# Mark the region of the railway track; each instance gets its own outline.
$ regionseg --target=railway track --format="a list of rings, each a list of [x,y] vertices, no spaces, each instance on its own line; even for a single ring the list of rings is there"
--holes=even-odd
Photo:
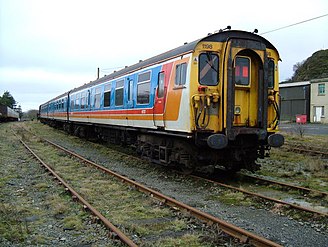
[[[129,246],[134,247],[138,246],[126,235],[114,225],[103,215],[85,199],[76,191],[62,178],[48,165],[25,143],[21,138],[20,141],[31,154],[39,161],[41,165],[47,169],[52,176],[59,181],[59,183],[63,185],[67,191],[71,193],[73,199],[77,199],[82,203],[84,208],[86,208],[102,222],[107,228],[118,236],[122,242]]]
[[[292,151],[303,154],[309,154],[313,156],[319,156],[323,158],[328,158],[328,149],[321,147],[311,147],[300,145],[296,143],[286,142],[283,147],[283,148],[289,150],[287,151]]]
[[[276,203],[283,205],[289,206],[291,208],[302,211],[314,214],[320,216],[327,217],[328,215],[327,213],[298,205],[293,203],[288,202],[278,199],[260,194],[261,193],[256,193],[242,188],[230,185],[226,183],[220,182],[218,180],[214,179],[207,178],[203,176],[193,175],[189,175],[192,177],[196,179],[201,179],[208,182],[213,183],[222,187],[236,191],[237,191],[250,196],[259,198]],[[263,181],[270,181],[274,184],[277,184],[284,185],[284,183],[277,182],[263,179]],[[307,188],[299,187],[297,188],[302,189],[309,191]],[[288,185],[288,187],[292,187],[296,188],[297,186]],[[325,195],[326,195],[326,192],[319,192]],[[259,177],[255,177],[256,179]],[[248,176],[251,177],[253,176]],[[314,190],[309,190],[312,191]]]
[[[66,153],[78,159],[85,164],[96,168],[104,173],[117,178],[121,181],[145,193],[151,197],[154,198],[171,207],[178,208],[182,211],[194,216],[207,224],[218,227],[221,230],[231,236],[238,239],[242,243],[246,243],[258,246],[280,246],[280,245],[269,240],[237,227],[211,215],[201,211],[160,193],[126,177],[116,173],[85,158],[55,143],[42,138],[42,142],[48,143]],[[65,187],[68,190],[85,205],[101,220],[104,220],[104,224],[112,231],[114,231],[123,242],[130,246],[137,246],[134,242],[121,231],[117,228],[103,216],[94,211],[93,206],[87,202],[62,179],[57,175],[55,175],[55,171],[47,165],[51,174],[57,178]],[[24,142],[24,146],[35,156],[38,155]],[[41,164],[45,165],[47,164],[38,157],[37,158]],[[23,140],[21,140],[22,144]]]
[[[316,195],[318,197],[323,197],[328,196],[328,192],[316,190],[300,186],[294,185],[292,184],[279,181],[275,181],[270,179],[265,178],[254,175],[247,174],[243,173],[241,173],[241,176],[246,178],[251,179],[254,181],[258,181],[262,183],[269,184],[278,185],[284,188],[286,188],[299,191],[303,194],[305,195],[312,194]]]
[[[241,192],[241,193],[260,198],[269,201],[290,207],[291,208],[302,211],[326,217],[328,213],[298,205],[294,203],[289,202],[257,193],[221,182],[215,179],[210,179],[206,177],[202,176],[194,175],[189,175],[192,177],[198,179],[204,179],[204,181],[210,182],[229,189]],[[272,180],[267,179],[252,175],[246,174],[240,174],[246,178],[256,180],[265,183],[273,184],[278,185],[285,188],[301,191],[305,194],[302,195],[314,194],[318,197],[323,197],[328,196],[327,192],[315,190],[303,187],[290,184]],[[48,142],[56,147],[56,144],[48,140],[44,139],[44,141]],[[64,147],[62,151],[69,152],[69,150],[65,150]],[[135,159],[141,159],[131,156]],[[60,150],[62,147],[58,146]],[[122,153],[126,156],[128,154]]]

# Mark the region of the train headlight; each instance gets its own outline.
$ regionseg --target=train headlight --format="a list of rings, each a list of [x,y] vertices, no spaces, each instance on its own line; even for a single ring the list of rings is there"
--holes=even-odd
[[[236,115],[240,115],[241,113],[241,107],[239,106],[235,106],[234,114]]]

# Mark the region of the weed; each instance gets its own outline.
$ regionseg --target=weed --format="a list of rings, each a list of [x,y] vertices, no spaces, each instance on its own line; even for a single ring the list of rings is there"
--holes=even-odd
[[[1,237],[10,241],[14,243],[22,242],[26,238],[28,234],[28,230],[22,220],[22,211],[13,205],[0,203],[0,235]]]
[[[49,184],[42,182],[39,183],[32,186],[34,187],[34,188],[42,192],[48,190],[49,186]]]
[[[60,197],[60,196],[56,194],[52,194],[52,195],[47,196],[46,202],[46,206],[47,206],[52,209],[54,216],[61,215],[68,211],[69,209],[67,204],[64,199]]]
[[[68,216],[63,219],[64,227],[66,229],[75,229],[79,230],[83,228],[83,224],[81,220],[82,219],[77,216]]]
[[[46,245],[48,242],[49,244],[50,238],[42,235],[37,234],[39,235],[35,235],[32,241],[32,244],[35,245],[39,246],[40,245]]]
[[[207,245],[207,244],[200,241],[200,237],[196,235],[192,235],[186,234],[182,236],[177,238],[173,238],[161,239],[157,241],[154,245],[155,246],[169,247],[182,246],[191,246],[195,247],[202,246],[212,246],[209,244]]]
[[[219,196],[218,200],[226,204],[233,205],[245,206],[249,206],[253,204],[251,199],[250,198],[245,196],[242,192],[235,192],[227,191],[225,192]]]

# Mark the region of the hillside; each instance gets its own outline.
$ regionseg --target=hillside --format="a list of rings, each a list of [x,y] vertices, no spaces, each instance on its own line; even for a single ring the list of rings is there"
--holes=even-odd
[[[312,54],[312,56],[308,58],[304,61],[296,64],[295,66],[294,64],[294,74],[291,79],[290,81],[305,81],[313,79],[327,78],[328,76],[328,49],[324,50],[321,50],[316,52]]]

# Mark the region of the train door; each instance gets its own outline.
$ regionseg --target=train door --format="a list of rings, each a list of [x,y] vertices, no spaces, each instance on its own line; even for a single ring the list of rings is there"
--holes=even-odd
[[[166,107],[167,95],[169,86],[170,75],[171,77],[173,63],[163,64],[162,69],[158,74],[158,79],[157,86],[154,97],[154,102],[153,115],[154,125],[157,127],[161,128],[165,128],[165,116],[166,112],[165,111]]]
[[[129,118],[129,113],[134,107],[134,102],[133,98],[134,94],[134,78],[133,76],[126,79],[126,87],[125,85],[126,93],[126,99],[127,99],[125,107],[126,111],[127,126],[128,125],[133,126],[133,119],[131,118]]]
[[[257,69],[250,57],[246,56],[242,56],[236,55],[234,62],[234,81],[233,81],[235,89],[234,110],[234,115],[233,126],[240,126],[255,127],[257,124],[257,112],[253,110],[258,108],[258,94],[257,96],[258,88],[258,75],[256,72]]]
[[[262,43],[251,40],[246,40],[232,39],[227,46],[229,57],[227,61],[228,68],[227,73],[228,76],[226,89],[227,91],[226,97],[227,103],[225,110],[226,110],[226,131],[230,140],[234,140],[239,134],[256,133],[261,133],[261,138],[263,138],[267,127],[267,118],[266,116],[268,104],[267,100],[268,88],[268,82],[264,79],[268,77],[267,65],[268,61],[266,50],[266,46]]]
[[[68,123],[70,119],[69,118],[69,111],[70,97],[70,92],[68,92],[68,95],[66,99],[65,97],[65,103],[66,115],[66,119]]]
[[[90,88],[87,92],[86,97],[86,111],[90,112],[91,110],[91,91]],[[88,122],[90,122],[90,113],[85,114],[87,115]]]
[[[162,71],[158,73],[158,79],[157,86],[155,90],[154,99],[155,99],[154,103],[153,114],[154,125],[157,127],[165,127],[164,117],[165,101],[165,73],[166,72]]]

